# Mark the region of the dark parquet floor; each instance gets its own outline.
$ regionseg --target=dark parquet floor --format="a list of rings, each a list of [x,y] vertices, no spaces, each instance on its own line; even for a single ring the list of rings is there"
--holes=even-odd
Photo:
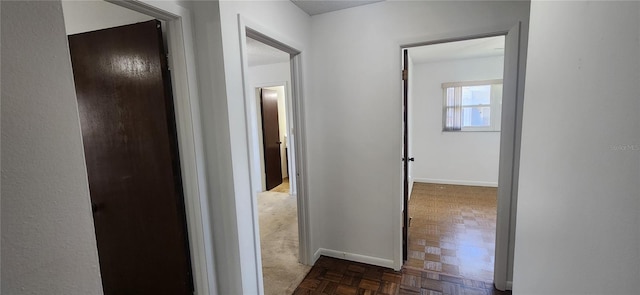
[[[293,294],[326,294],[349,295],[353,294],[416,295],[478,295],[511,294],[510,291],[503,292],[494,288],[492,281],[493,272],[496,216],[496,188],[416,183],[413,189],[409,209],[412,220],[409,229],[408,259],[402,270],[398,272],[390,269],[323,256],[322,255]]]
[[[441,273],[404,268],[399,272],[386,268],[333,258],[321,256],[305,278],[295,291],[293,295],[305,294],[366,295],[464,295],[486,295],[511,294],[511,292],[502,292],[493,288],[493,285],[480,281],[447,275]]]

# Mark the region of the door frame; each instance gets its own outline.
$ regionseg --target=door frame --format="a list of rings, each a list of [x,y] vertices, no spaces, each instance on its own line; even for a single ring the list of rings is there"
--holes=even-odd
[[[166,23],[168,63],[170,71],[175,112],[175,116],[185,207],[186,221],[194,284],[194,294],[217,294],[216,274],[213,258],[213,242],[211,234],[210,219],[204,162],[204,152],[201,128],[200,110],[196,74],[192,23],[191,12],[187,9],[170,2],[147,0],[104,0],[113,4],[148,15]]]
[[[497,289],[502,290],[512,289],[512,283],[509,279],[509,274],[513,268],[513,254],[515,243],[515,230],[518,178],[522,124],[522,106],[524,99],[524,77],[520,71],[526,59],[526,48],[522,48],[522,25],[520,21],[515,24],[479,29],[459,34],[434,36],[405,42],[400,45],[401,70],[404,69],[403,50],[414,47],[496,36],[505,36],[505,65],[504,72],[507,72],[507,34],[513,34],[517,41],[517,47],[509,50],[515,55],[516,62],[512,64],[510,70],[518,74],[512,79],[504,79],[504,88],[513,87],[516,94],[513,101],[503,102],[501,131],[497,207],[495,256],[494,271],[494,283]],[[400,230],[396,244],[399,249],[396,253],[397,261],[402,261],[403,244],[401,229],[403,215],[398,226],[393,227]],[[404,205],[404,198],[398,198],[401,202],[398,212],[402,215],[401,209]],[[407,159],[403,159],[402,171],[403,179],[409,176],[404,174],[404,163]],[[404,196],[404,189],[402,189],[399,196]],[[401,90],[402,95],[404,92],[404,85]],[[512,82],[516,85],[505,85]]]
[[[289,122],[292,112],[290,107],[291,95],[289,84],[287,81],[277,81],[271,82],[254,84],[251,88],[253,89],[253,93],[257,93],[256,89],[275,87],[284,87],[285,91],[285,110],[286,116],[285,120],[287,129],[290,132],[292,128]],[[290,149],[287,150],[287,173],[290,183],[291,184],[295,183],[296,179],[295,175],[295,162],[291,161],[292,160]],[[261,174],[261,191],[266,190],[266,183],[262,181],[263,180],[262,176],[266,177],[265,172],[264,158],[262,157],[258,160],[261,167],[260,172]],[[264,149],[261,137],[263,135],[259,135],[257,139],[260,147],[257,148]],[[260,97],[256,96],[256,107],[259,111],[260,105]],[[290,194],[296,195],[295,186],[290,186]],[[287,139],[286,146],[290,148],[291,144],[288,136]],[[257,120],[258,126],[258,131],[260,131],[261,121]],[[258,111],[255,118],[261,119],[260,113]],[[294,173],[291,173],[292,170]]]
[[[310,239],[309,205],[306,172],[307,155],[306,151],[305,122],[302,75],[302,53],[301,47],[281,37],[276,33],[254,22],[242,15],[238,14],[243,91],[245,103],[245,112],[249,149],[251,151],[257,147],[257,138],[251,137],[252,132],[251,128],[256,128],[256,123],[251,121],[257,117],[251,112],[256,110],[250,106],[255,106],[250,94],[255,88],[249,83],[248,74],[248,62],[246,37],[250,37],[261,42],[290,54],[291,80],[291,93],[287,99],[290,105],[288,115],[289,130],[293,129],[293,148],[288,151],[294,155],[289,160],[294,162],[296,181],[295,179],[298,220],[299,254],[300,264],[311,265],[312,254]],[[264,289],[262,268],[257,199],[257,192],[261,188],[256,188],[255,181],[251,180],[251,197],[254,235],[254,248],[257,268],[256,273],[258,281],[260,294],[264,294]],[[250,152],[249,159],[251,179],[255,179],[255,168],[259,159],[255,159],[254,154]]]

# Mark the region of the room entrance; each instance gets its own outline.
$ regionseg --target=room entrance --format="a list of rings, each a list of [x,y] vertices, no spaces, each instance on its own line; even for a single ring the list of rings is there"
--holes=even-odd
[[[247,28],[247,34],[242,37],[246,43],[246,62],[244,81],[246,86],[251,166],[252,176],[252,195],[255,199],[259,232],[259,246],[262,281],[265,294],[279,294],[292,293],[310,268],[306,264],[304,241],[305,234],[303,216],[304,209],[298,184],[301,183],[298,172],[300,167],[297,155],[300,150],[300,138],[297,109],[296,86],[299,78],[295,75],[297,66],[296,53],[276,41]]]
[[[502,92],[502,81],[504,57],[504,36],[483,38],[415,47],[407,50],[411,80],[408,101],[409,108],[408,119],[412,127],[408,137],[412,157],[418,158],[409,167],[410,184],[409,207],[411,222],[409,228],[407,266],[446,273],[452,275],[492,282],[495,245],[495,237]]]
[[[404,179],[403,244],[404,268],[495,284],[501,291],[507,288],[507,266],[511,217],[503,208],[510,208],[512,182],[516,95],[515,91],[517,64],[517,30],[507,32],[424,43],[403,48],[403,82],[404,130],[403,147]]]

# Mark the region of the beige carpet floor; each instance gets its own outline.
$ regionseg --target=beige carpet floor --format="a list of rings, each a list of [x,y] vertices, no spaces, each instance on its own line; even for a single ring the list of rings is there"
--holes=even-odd
[[[296,205],[296,198],[286,193],[274,192],[262,192],[258,196],[258,200],[262,261],[265,295],[274,295],[292,294],[295,289],[312,267],[298,263],[298,229]]]
[[[282,183],[274,188],[269,191],[271,192],[290,193],[290,187],[289,178],[288,177],[284,178]]]

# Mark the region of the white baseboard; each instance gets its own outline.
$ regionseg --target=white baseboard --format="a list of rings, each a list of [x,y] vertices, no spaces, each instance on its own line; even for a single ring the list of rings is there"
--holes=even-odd
[[[506,284],[506,290],[513,290],[513,282],[511,281],[507,281]]]
[[[384,259],[363,255],[333,250],[320,248],[314,253],[314,263],[322,255],[335,258],[348,260],[362,263],[384,267],[389,268],[394,268],[394,264],[393,260]]]
[[[457,185],[478,186],[489,187],[498,187],[498,183],[496,182],[473,181],[459,180],[445,180],[441,179],[419,178],[415,178],[414,177],[413,182],[424,183],[448,184]]]

